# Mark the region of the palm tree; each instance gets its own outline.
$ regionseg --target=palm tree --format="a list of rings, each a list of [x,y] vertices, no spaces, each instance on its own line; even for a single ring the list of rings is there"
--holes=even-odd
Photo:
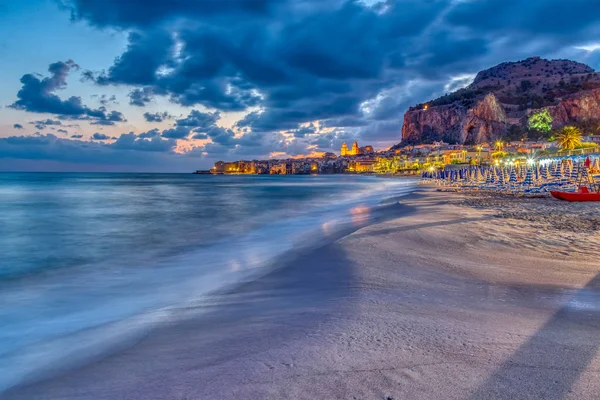
[[[579,128],[572,126],[565,126],[561,131],[557,139],[559,146],[561,150],[572,150],[581,145],[582,141],[582,134]]]

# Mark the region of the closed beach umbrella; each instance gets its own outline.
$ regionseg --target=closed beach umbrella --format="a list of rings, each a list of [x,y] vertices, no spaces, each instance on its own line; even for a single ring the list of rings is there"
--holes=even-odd
[[[585,168],[580,168],[582,178],[585,180],[587,180],[589,178],[589,174],[587,169]]]
[[[478,168],[476,171],[476,180],[479,181],[483,181],[484,179],[484,175],[481,168]]]
[[[561,172],[560,168],[558,164],[554,163],[553,166],[553,168],[551,172],[552,177],[556,178],[560,178],[561,176]]]
[[[513,184],[518,182],[517,177],[517,175],[515,169],[513,168],[510,173],[509,183],[513,183]]]
[[[600,170],[600,160],[599,158],[595,158],[592,164],[592,169],[596,171]]]
[[[543,167],[542,165],[541,174],[543,179],[545,180],[549,180],[550,178],[549,171],[548,167],[544,165]]]
[[[503,167],[502,169],[501,167],[498,172],[498,183],[504,183],[505,179],[504,176],[505,176]]]
[[[533,185],[533,171],[530,169],[528,169],[524,180],[523,183],[525,185],[529,186]]]
[[[577,165],[573,165],[572,170],[571,168],[570,174],[569,176],[571,180],[576,182],[578,179],[579,175],[578,171],[579,169]]]

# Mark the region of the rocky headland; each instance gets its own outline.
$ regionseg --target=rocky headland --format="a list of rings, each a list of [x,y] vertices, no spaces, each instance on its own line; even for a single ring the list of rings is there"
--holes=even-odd
[[[536,110],[547,108],[553,118],[553,128],[559,128],[567,124],[597,120],[600,113],[600,75],[587,65],[567,60],[548,60],[534,57],[521,61],[503,63],[478,73],[473,81],[469,86],[431,101],[411,107],[405,114],[402,130],[402,144],[430,143],[441,140],[451,143],[470,144],[492,141],[510,136],[517,137],[527,130],[527,116]]]

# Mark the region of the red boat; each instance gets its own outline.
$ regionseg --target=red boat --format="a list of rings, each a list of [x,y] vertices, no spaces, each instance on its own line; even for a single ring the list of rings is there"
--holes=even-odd
[[[552,196],[560,200],[563,200],[571,202],[581,202],[600,201],[600,192],[590,192],[587,187],[583,186],[576,192],[572,192],[550,191]]]

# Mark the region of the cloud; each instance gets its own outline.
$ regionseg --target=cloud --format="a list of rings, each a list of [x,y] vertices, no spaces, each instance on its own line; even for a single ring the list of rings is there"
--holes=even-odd
[[[13,123],[13,128],[16,129],[24,129],[22,125],[17,123],[15,123],[14,125]]]
[[[64,0],[74,17],[97,27],[127,32],[127,43],[123,52],[103,71],[83,72],[85,78],[99,85],[128,87],[130,105],[144,107],[159,97],[178,105],[196,108],[167,129],[143,132],[134,140],[157,141],[152,145],[159,147],[176,141],[198,139],[208,141],[193,154],[216,154],[229,157],[300,151],[315,147],[337,150],[343,141],[360,140],[376,145],[400,138],[402,115],[409,106],[428,100],[468,84],[474,73],[504,61],[513,61],[535,55],[550,57],[571,57],[600,66],[598,51],[586,51],[596,40],[600,24],[594,16],[600,3],[589,0],[575,0],[575,5],[565,8],[563,1],[553,0],[524,3],[516,0],[493,0],[479,1],[435,0],[427,2],[412,0],[357,1],[345,0],[229,0],[225,1],[135,0]],[[63,66],[52,68],[50,77],[42,79],[31,74],[23,83],[22,94],[12,106],[33,109],[65,108],[71,101],[58,98],[56,92],[66,84],[64,77],[77,66],[66,61]],[[95,120],[97,124],[118,123],[105,108],[89,109],[80,102],[74,118]],[[247,113],[231,128],[219,126],[221,117],[232,111]],[[148,122],[164,122],[164,114],[147,112],[144,116]]]
[[[201,19],[209,19],[232,13],[243,16],[267,16],[273,7],[284,0],[250,0],[204,1],[154,1],[150,3],[139,1],[122,2],[115,0],[110,1],[94,0],[68,0],[64,3],[71,8],[74,18],[87,20],[99,26],[150,26],[165,20],[169,20],[179,17],[189,17]],[[139,10],[143,5],[143,11]]]
[[[175,139],[169,139],[165,140],[160,137],[156,136],[146,139],[140,137],[132,132],[123,134],[111,145],[112,148],[119,149],[156,152],[171,152],[177,144]]]
[[[56,131],[64,134],[68,134],[68,131],[64,129],[59,129]]]
[[[118,102],[115,95],[113,95],[109,96],[105,94],[97,95],[95,94],[90,97],[94,98],[99,100],[97,101],[104,106],[108,105],[110,103],[114,104],[118,104]],[[93,79],[87,79],[86,77],[86,81],[88,80],[92,80],[93,82]]]
[[[220,113],[218,112],[207,113],[201,112],[197,110],[192,110],[187,117],[176,121],[176,126],[182,126],[202,128],[207,128],[211,126],[215,125],[220,118]]]
[[[167,119],[170,119],[174,117],[166,111],[164,112],[154,112],[156,113],[145,112],[143,115],[146,121],[149,122],[161,122]]]
[[[163,138],[174,139],[183,139],[187,138],[190,134],[190,129],[189,127],[181,126],[177,126],[174,128],[172,128],[164,130],[161,135]]]
[[[58,120],[47,119],[45,120],[32,121],[28,123],[35,125],[34,126],[39,130],[42,130],[46,128],[46,126],[58,125],[62,125],[62,122]]]
[[[67,84],[67,78],[71,70],[76,70],[80,67],[71,60],[64,62],[61,61],[51,64],[48,69],[50,73],[50,77],[40,78],[33,74],[27,74],[23,75],[20,81],[23,84],[17,95],[18,100],[13,103],[9,107],[20,110],[37,113],[49,113],[63,116],[68,119],[90,119],[100,121],[110,121],[114,116],[115,110],[107,115],[106,108],[102,107],[95,109],[90,108],[83,104],[81,97],[76,96],[72,96],[63,101],[55,92],[66,88]]]
[[[71,139],[72,138],[78,139],[83,138],[83,135],[81,134],[75,134],[71,135]]]
[[[153,88],[145,87],[141,89],[137,88],[131,91],[128,95],[130,100],[129,103],[131,105],[142,107],[149,103],[153,101],[154,91],[151,89]]]
[[[92,137],[93,140],[97,140],[102,141],[111,139],[111,137],[107,135],[100,133],[97,132],[93,134]]]
[[[121,112],[114,110],[105,114],[100,118],[99,118],[92,122],[93,125],[115,125],[116,122],[125,122],[126,120],[124,116]]]
[[[40,165],[46,166],[50,170],[126,171],[191,171],[198,168],[198,162],[196,158],[177,154],[172,151],[177,142],[158,138],[153,140],[141,139],[132,133],[122,134],[118,141],[111,143],[78,140],[82,135],[74,135],[70,138],[60,138],[51,134],[35,136],[16,136],[5,138],[0,138],[0,159],[12,161],[0,163],[3,170],[10,170],[17,164],[21,170],[39,170]]]

